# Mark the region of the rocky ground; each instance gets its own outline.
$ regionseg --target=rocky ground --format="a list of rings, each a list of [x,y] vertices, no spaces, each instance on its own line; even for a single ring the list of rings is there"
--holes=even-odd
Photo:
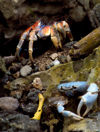
[[[41,0],[29,2],[25,0],[15,0],[9,1],[2,0],[0,3],[0,53],[0,91],[0,132],[40,132],[38,131],[49,132],[99,132],[100,130],[99,122],[100,120],[100,101],[99,97],[93,108],[84,119],[80,121],[76,121],[71,119],[67,119],[57,112],[55,102],[62,99],[66,100],[65,109],[70,110],[75,113],[79,102],[78,97],[70,99],[61,94],[57,89],[57,85],[62,82],[79,81],[87,81],[89,85],[90,83],[94,82],[100,87],[100,46],[96,48],[88,55],[73,59],[69,54],[71,47],[79,40],[86,35],[95,28],[100,25],[100,0],[91,0],[75,0],[71,1],[67,0],[43,0],[41,5]],[[65,41],[64,39],[63,48],[61,51],[57,51],[54,47],[50,39],[44,40],[38,40],[35,44],[35,49],[33,54],[34,60],[32,64],[28,57],[28,40],[26,40],[21,52],[19,60],[15,55],[15,50],[19,40],[20,35],[22,32],[39,18],[46,24],[51,23],[56,20],[67,20],[71,28],[72,33],[74,37],[74,41],[70,43],[67,37]],[[35,120],[31,119],[34,115],[37,110],[39,102],[39,98],[38,95],[39,93],[43,94],[45,100],[43,106],[43,111],[40,120]]]

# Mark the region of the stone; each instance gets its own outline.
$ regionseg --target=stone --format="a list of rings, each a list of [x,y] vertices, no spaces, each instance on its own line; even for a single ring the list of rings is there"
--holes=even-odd
[[[54,53],[50,55],[50,57],[53,61],[54,60],[58,57],[58,54],[56,53]]]
[[[60,63],[60,61],[56,59],[56,61],[55,59],[52,63],[55,67],[55,65],[59,65]]]
[[[29,114],[35,115],[33,114],[36,112],[38,105],[39,104],[34,103],[36,104],[30,103],[26,104],[28,105],[22,105],[21,107],[23,111]]]
[[[19,103],[18,100],[12,97],[1,97],[0,100],[0,108],[3,110],[9,111],[13,111],[17,109],[19,107]]]
[[[42,90],[43,87],[41,79],[38,77],[34,79],[32,83],[33,87],[38,88],[36,89]]]
[[[29,65],[25,65],[25,66],[21,68],[20,72],[21,76],[25,77],[25,76],[29,75],[32,71],[32,69]]]
[[[0,111],[0,131],[5,132],[3,131],[8,131],[12,132],[16,131],[17,132],[29,132],[27,131],[32,132],[37,132],[37,130],[40,131],[40,124],[38,123],[41,123],[37,120],[31,120],[29,116],[27,115],[26,115],[16,112],[11,113],[5,112]]]
[[[66,128],[64,128],[63,132],[66,132],[67,129],[67,132],[69,132],[73,131],[71,132],[76,131],[74,132],[78,131],[77,132],[83,131],[81,132],[99,132],[100,130],[100,124],[99,126],[100,118],[100,112],[96,113],[94,115],[90,116],[90,118],[88,118],[85,119],[79,122],[73,122],[72,124],[68,125],[68,128],[66,124]],[[92,118],[91,120],[91,116]]]

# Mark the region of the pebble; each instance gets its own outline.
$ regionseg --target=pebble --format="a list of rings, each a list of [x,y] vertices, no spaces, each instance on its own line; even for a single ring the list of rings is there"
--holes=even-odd
[[[32,83],[33,87],[38,88],[36,89],[42,90],[43,87],[41,79],[38,77],[36,77],[33,81]]]
[[[62,55],[60,57],[59,55],[59,60],[62,64],[63,63],[67,62],[67,57]]]
[[[10,95],[18,99],[21,99],[23,93],[20,89],[20,91],[15,90],[11,91],[11,94]]]
[[[14,111],[15,110],[19,107],[19,103],[18,100],[12,97],[1,97],[0,100],[0,108],[4,110],[10,111]]]
[[[22,105],[21,106],[22,110],[27,113],[30,114],[28,113],[33,114],[36,112],[38,105],[39,104],[28,103],[30,104]]]
[[[60,61],[56,59],[57,60],[55,60],[51,63],[54,65],[59,65],[60,63]]]
[[[15,64],[17,63],[13,63],[12,66],[9,67],[9,70],[11,74],[13,74],[20,70],[21,66],[21,63]]]
[[[53,61],[54,60],[58,57],[58,54],[56,53],[54,53],[50,55],[50,57]]]
[[[67,55],[67,62],[70,62],[71,60],[71,59],[70,55]]]
[[[29,75],[32,71],[32,69],[29,65],[25,65],[25,66],[21,68],[20,72],[21,76],[25,77],[25,76]]]

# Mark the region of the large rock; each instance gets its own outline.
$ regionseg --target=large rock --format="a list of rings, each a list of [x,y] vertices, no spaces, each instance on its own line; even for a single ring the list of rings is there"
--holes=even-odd
[[[15,112],[11,113],[5,112],[0,112],[0,131],[3,131],[1,132],[6,131],[10,131],[14,132],[12,131],[22,132],[26,132],[30,131],[28,132],[34,132],[32,131],[36,132],[38,132],[36,131],[40,132],[40,128],[39,121],[35,120],[32,120],[28,117],[30,116],[25,115]]]

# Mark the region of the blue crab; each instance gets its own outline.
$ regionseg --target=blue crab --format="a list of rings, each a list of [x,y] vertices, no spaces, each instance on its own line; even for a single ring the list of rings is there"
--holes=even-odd
[[[82,94],[81,98],[81,102],[80,100],[78,107],[77,108],[77,114],[74,113],[70,111],[65,110],[64,107],[65,103],[64,105],[64,101],[59,101],[57,104],[57,108],[58,112],[62,114],[63,116],[67,117],[71,117],[76,120],[80,120],[84,118],[83,117],[87,115],[87,114],[92,108],[97,99],[99,90],[99,86],[98,88],[97,84],[93,83],[92,82],[89,86],[88,83],[85,81],[80,81],[76,82],[72,82],[64,83],[58,85],[57,88],[60,92],[64,92],[67,96],[71,97],[72,96],[76,96],[78,92],[81,96]],[[80,112],[83,105],[86,105],[86,109],[82,116],[81,116]]]

